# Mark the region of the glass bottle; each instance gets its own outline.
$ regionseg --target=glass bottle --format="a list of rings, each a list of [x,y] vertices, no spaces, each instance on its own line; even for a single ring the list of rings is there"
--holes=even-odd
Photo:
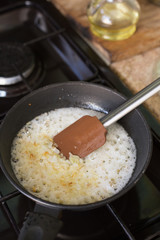
[[[91,30],[95,35],[104,39],[113,40],[121,40],[129,38],[136,30],[136,26],[140,16],[140,7],[139,3],[135,0],[91,0],[91,1],[87,9],[87,14],[90,24],[90,28]]]

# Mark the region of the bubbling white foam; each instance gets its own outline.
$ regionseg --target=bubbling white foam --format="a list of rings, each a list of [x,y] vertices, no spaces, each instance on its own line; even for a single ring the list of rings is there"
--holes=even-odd
[[[83,159],[80,158],[71,154],[69,160],[65,159],[59,151],[53,144],[53,137],[65,128],[84,115],[96,116],[99,118],[103,115],[98,112],[90,110],[78,108],[61,108],[42,114],[26,124],[18,133],[15,139],[14,139],[11,151],[11,163],[16,176],[20,183],[32,194],[40,198],[54,203],[79,205],[99,201],[112,196],[120,191],[127,183],[131,177],[135,167],[136,161],[136,148],[133,141],[121,125],[116,123],[107,128],[107,139],[105,144],[100,148]]]

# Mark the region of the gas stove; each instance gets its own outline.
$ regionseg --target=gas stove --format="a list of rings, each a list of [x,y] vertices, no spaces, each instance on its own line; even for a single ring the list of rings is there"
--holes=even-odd
[[[132,94],[125,87],[118,77],[109,69],[103,61],[83,39],[78,32],[75,31],[64,17],[56,9],[51,3],[43,0],[19,1],[1,0],[0,5],[0,111],[0,120],[1,122],[7,112],[20,98],[34,90],[43,86],[56,83],[70,81],[82,81],[96,83],[119,91],[127,96]],[[158,168],[159,164],[160,148],[160,138],[152,128],[153,138],[153,153],[151,162],[146,173],[131,191],[112,203],[100,208],[93,210],[80,212],[64,210],[61,217],[63,226],[57,236],[56,240],[65,239],[81,240],[94,239],[106,239],[110,240],[131,239],[145,240],[160,239],[160,185]],[[26,212],[34,210],[34,202],[24,196],[11,185],[0,169],[0,238],[5,240],[12,239],[17,239],[25,217]],[[146,110],[142,109],[145,115]]]

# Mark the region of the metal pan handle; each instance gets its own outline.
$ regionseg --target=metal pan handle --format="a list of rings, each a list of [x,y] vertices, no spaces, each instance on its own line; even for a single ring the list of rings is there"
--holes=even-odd
[[[101,123],[105,126],[103,127],[108,127],[108,126],[117,121],[137,107],[141,104],[146,100],[152,96],[159,91],[160,91],[160,78],[159,78],[153,82],[133,96],[133,97],[126,101],[125,102],[110,113],[107,115],[106,115],[100,119]]]

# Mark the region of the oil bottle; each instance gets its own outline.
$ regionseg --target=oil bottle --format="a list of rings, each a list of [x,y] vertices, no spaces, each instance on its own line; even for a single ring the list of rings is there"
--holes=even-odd
[[[90,24],[90,28],[93,33],[94,34],[99,37],[104,39],[111,40],[121,40],[129,38],[136,30],[137,23],[139,19],[140,15],[140,7],[139,3],[135,0],[91,0],[91,1],[87,9],[87,14]]]

